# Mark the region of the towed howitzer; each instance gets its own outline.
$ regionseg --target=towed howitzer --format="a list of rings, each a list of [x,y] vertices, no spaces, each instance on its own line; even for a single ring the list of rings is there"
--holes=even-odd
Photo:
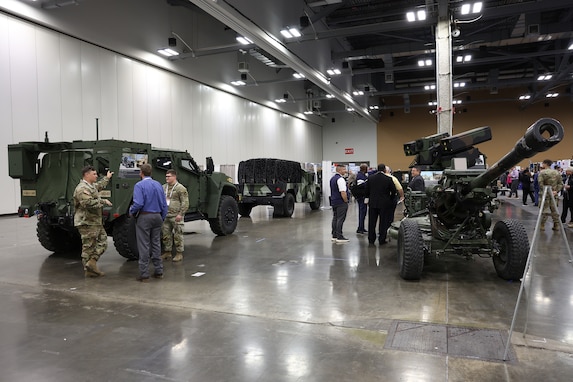
[[[388,234],[398,240],[398,258],[401,277],[405,279],[419,279],[423,269],[425,255],[457,254],[469,258],[476,254],[483,257],[492,257],[497,275],[506,280],[519,280],[523,275],[529,249],[527,234],[521,222],[516,220],[499,220],[491,231],[492,213],[499,206],[496,200],[497,188],[491,185],[503,173],[525,159],[547,150],[561,141],[564,133],[562,125],[554,119],[542,118],[530,126],[511,151],[488,169],[475,168],[476,161],[484,156],[474,145],[491,139],[491,128],[483,127],[449,137],[447,134],[439,134],[406,143],[404,149],[406,155],[417,155],[412,165],[422,169],[443,170],[441,178],[437,185],[426,188],[425,192],[407,190],[405,197],[406,216],[402,221],[392,223]],[[465,158],[467,169],[461,170],[451,168],[455,158]]]

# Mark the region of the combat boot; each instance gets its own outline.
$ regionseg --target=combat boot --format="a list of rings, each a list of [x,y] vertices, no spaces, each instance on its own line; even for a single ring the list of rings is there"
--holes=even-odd
[[[178,262],[183,260],[183,256],[182,253],[178,252],[177,252],[175,257],[173,258],[173,262]]]
[[[87,269],[85,269],[85,277],[95,278],[100,276],[100,275],[91,271]]]
[[[86,264],[85,266],[85,270],[90,272],[99,276],[104,276],[104,273],[102,272],[98,269],[96,260],[94,258],[90,258]]]
[[[554,223],[552,230],[555,231],[559,231],[560,229],[559,225],[558,223]]]
[[[161,259],[163,260],[167,260],[165,261],[171,260],[172,256],[173,255],[169,252],[165,252],[161,255]]]

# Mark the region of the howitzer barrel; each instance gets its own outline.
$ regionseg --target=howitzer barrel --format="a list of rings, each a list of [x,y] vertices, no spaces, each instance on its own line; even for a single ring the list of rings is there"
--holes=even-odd
[[[546,151],[561,141],[564,134],[563,126],[557,120],[550,118],[542,118],[535,122],[528,128],[523,137],[518,140],[514,148],[486,171],[474,179],[470,182],[468,192],[475,188],[481,188],[485,187],[495,180],[502,174],[510,169],[525,158],[529,158],[538,153]]]

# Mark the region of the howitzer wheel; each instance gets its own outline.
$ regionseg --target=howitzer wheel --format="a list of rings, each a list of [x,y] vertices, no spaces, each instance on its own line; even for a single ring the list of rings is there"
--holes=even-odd
[[[37,223],[37,236],[40,243],[46,250],[58,253],[67,252],[76,252],[80,253],[82,247],[80,234],[76,232],[70,232],[55,226],[50,225],[40,220]]]
[[[290,217],[293,215],[295,207],[295,199],[293,194],[287,193],[283,199],[283,216],[286,217]]]
[[[233,233],[237,225],[238,219],[238,205],[236,201],[232,196],[226,195],[221,195],[219,206],[217,213],[217,217],[208,219],[212,232],[219,236],[225,236]]]
[[[124,216],[116,220],[113,226],[113,233],[112,231],[114,246],[120,255],[128,259],[138,259],[139,255],[137,246],[135,228],[135,218],[125,214]]]
[[[417,222],[409,219],[404,219],[401,223],[399,228],[397,244],[398,250],[398,260],[401,277],[406,280],[419,280],[423,269],[424,261],[424,243],[421,231]]]
[[[494,266],[499,277],[505,280],[520,280],[523,276],[529,251],[529,245],[527,233],[522,223],[516,220],[504,220],[496,223],[494,227],[492,236],[494,248],[498,250],[499,254],[494,254],[493,258]]]
[[[240,215],[244,217],[249,217],[253,207],[255,206],[251,203],[241,203],[239,204],[238,205],[238,210]]]

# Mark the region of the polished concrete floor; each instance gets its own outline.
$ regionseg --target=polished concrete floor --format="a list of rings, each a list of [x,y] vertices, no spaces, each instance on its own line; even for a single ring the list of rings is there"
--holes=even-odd
[[[471,354],[472,340],[463,345],[471,351],[465,356],[397,349],[386,346],[391,330],[397,322],[422,323],[508,332],[521,284],[497,278],[491,259],[441,258],[428,261],[420,281],[406,282],[398,276],[395,240],[384,246],[368,247],[367,237],[356,235],[356,205],[351,206],[344,230],[349,244],[332,244],[330,238],[331,210],[311,211],[308,205],[298,204],[292,219],[274,219],[271,207],[255,207],[251,218],[242,218],[234,235],[215,238],[205,222],[186,223],[185,256],[183,264],[165,264],[165,279],[143,284],[135,281],[138,263],[123,260],[111,244],[99,263],[106,276],[99,279],[85,279],[78,256],[53,254],[42,248],[35,238],[35,220],[8,216],[0,218],[0,246],[3,260],[0,272],[0,381],[495,381],[568,381],[573,379],[573,273],[562,235],[548,229],[539,235],[519,309],[508,361],[483,359]],[[534,206],[521,206],[521,200],[504,198],[496,217],[521,219],[532,240],[538,211]],[[573,230],[565,228],[568,241],[573,237]]]

